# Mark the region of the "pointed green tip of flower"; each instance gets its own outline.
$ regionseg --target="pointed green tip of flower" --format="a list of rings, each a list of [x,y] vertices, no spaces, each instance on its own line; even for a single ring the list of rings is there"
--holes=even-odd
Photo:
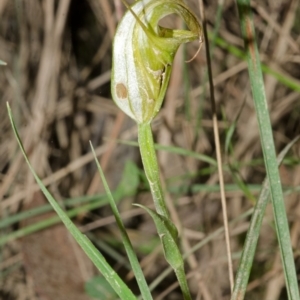
[[[153,119],[160,109],[166,91],[170,76],[172,65],[177,49],[181,44],[196,40],[202,41],[202,28],[196,17],[186,5],[180,0],[141,0],[132,5],[126,13],[119,25],[114,39],[112,77],[111,86],[112,96],[117,105],[129,116],[139,123],[149,123]],[[181,30],[164,28],[158,25],[159,21],[166,16],[171,14],[176,14],[181,17],[188,27],[188,30]]]
[[[0,61],[0,65],[7,65],[7,63],[1,60]]]

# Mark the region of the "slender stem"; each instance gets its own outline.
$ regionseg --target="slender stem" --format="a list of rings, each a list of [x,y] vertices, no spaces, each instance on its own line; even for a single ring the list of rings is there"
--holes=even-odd
[[[184,298],[184,300],[192,300],[191,296],[187,282],[185,273],[184,268],[184,266],[181,267],[176,270],[175,269],[175,273],[177,277],[182,293]]]
[[[151,192],[153,197],[155,207],[158,214],[162,215],[170,220],[170,216],[165,203],[161,184],[160,179],[160,175],[159,168],[156,156],[151,128],[151,124],[138,124],[138,138],[142,160],[144,167],[145,173],[149,183]]]
[[[160,177],[160,173],[155,151],[152,133],[150,124],[138,124],[138,138],[142,160],[144,167],[145,173],[149,182],[150,187],[154,202],[157,213],[163,216],[171,221],[170,215],[167,209],[163,193]],[[185,274],[183,260],[182,265],[174,270],[176,275],[182,292],[185,300],[192,300],[190,293]]]
[[[221,201],[222,205],[223,219],[225,231],[226,248],[227,252],[228,262],[228,268],[231,291],[233,291],[234,283],[233,269],[231,251],[229,231],[227,211],[227,206],[226,201],[224,180],[222,168],[222,162],[220,142],[217,116],[216,105],[214,94],[214,89],[212,72],[210,50],[207,30],[206,19],[204,9],[203,0],[200,0],[200,10],[203,26],[203,30],[205,42],[206,56],[208,68],[208,75],[210,90],[211,102],[211,106],[213,115],[212,117],[214,133],[214,137],[216,149],[216,153],[218,165],[218,171],[220,187]]]

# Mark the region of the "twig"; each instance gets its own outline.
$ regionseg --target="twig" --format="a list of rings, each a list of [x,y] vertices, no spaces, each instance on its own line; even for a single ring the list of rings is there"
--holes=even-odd
[[[224,181],[222,169],[222,162],[220,145],[218,124],[215,99],[214,94],[214,89],[211,64],[208,37],[206,25],[206,20],[204,10],[203,0],[199,0],[200,8],[200,12],[203,24],[203,30],[205,42],[206,55],[208,68],[208,74],[210,90],[211,102],[213,127],[214,129],[214,137],[216,149],[216,153],[218,165],[218,169],[220,188],[222,207],[224,223],[226,244],[228,260],[229,276],[231,291],[233,290],[234,282],[232,261],[231,252],[228,223],[227,210],[226,200],[225,193]]]

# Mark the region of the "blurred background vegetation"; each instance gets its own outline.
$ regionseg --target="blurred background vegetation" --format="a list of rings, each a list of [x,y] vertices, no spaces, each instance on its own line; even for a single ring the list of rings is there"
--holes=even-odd
[[[34,168],[55,197],[69,212],[83,232],[89,235],[118,273],[124,277],[136,293],[137,288],[128,267],[118,233],[90,152],[89,139],[93,142],[111,188],[114,194],[149,283],[158,277],[166,267],[153,222],[141,209],[132,206],[136,201],[151,207],[152,202],[136,145],[137,131],[135,123],[118,110],[110,97],[110,75],[112,40],[118,21],[125,12],[121,0],[0,0],[0,59],[8,63],[0,69],[0,260],[0,300],[31,299],[91,299],[95,290],[102,288],[97,273],[51,210],[34,181],[19,151],[10,126],[5,104],[9,101],[26,149]],[[176,57],[170,84],[163,107],[153,124],[156,142],[170,148],[158,151],[163,180],[167,191],[178,212],[184,236],[192,246],[210,236],[223,226],[208,89],[205,53],[203,50],[190,64],[184,63],[196,53],[198,46],[196,42],[181,48]],[[233,0],[221,1],[206,1],[205,6],[213,52],[213,71],[224,164],[229,220],[235,220],[253,206],[265,175],[256,120],[244,56],[236,5]],[[274,132],[277,153],[295,137],[300,134],[300,5],[298,0],[252,1],[259,49],[264,66],[265,86]],[[287,300],[273,220],[272,208],[268,206],[264,221],[246,299]],[[187,265],[190,286],[196,300],[199,295],[199,284],[193,275],[197,272],[201,273],[202,281],[212,299],[230,299],[230,293],[224,237],[220,232],[197,251]],[[300,242],[300,147],[298,142],[289,153],[280,169],[284,189],[296,265],[300,274],[299,246]],[[234,266],[237,267],[250,216],[240,220],[230,227]],[[154,299],[182,299],[172,273],[155,288]],[[162,20],[166,26],[182,27],[182,22],[174,17]],[[199,15],[198,0],[187,0],[188,5]],[[204,159],[195,157],[195,153],[206,155]],[[179,155],[174,147],[184,148]]]

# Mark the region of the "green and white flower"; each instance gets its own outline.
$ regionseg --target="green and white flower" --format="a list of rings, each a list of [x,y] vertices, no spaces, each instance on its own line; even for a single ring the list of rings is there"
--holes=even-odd
[[[172,65],[176,52],[181,44],[195,40],[201,41],[202,35],[202,29],[200,24],[196,17],[184,3],[180,0],[141,0],[134,3],[128,10],[119,24],[114,40],[113,53],[112,81],[111,86],[112,96],[116,104],[130,117],[140,124],[150,123],[160,109],[164,97],[171,73]],[[166,16],[174,13],[179,15],[185,22],[189,30],[167,29],[158,25],[159,21]]]

